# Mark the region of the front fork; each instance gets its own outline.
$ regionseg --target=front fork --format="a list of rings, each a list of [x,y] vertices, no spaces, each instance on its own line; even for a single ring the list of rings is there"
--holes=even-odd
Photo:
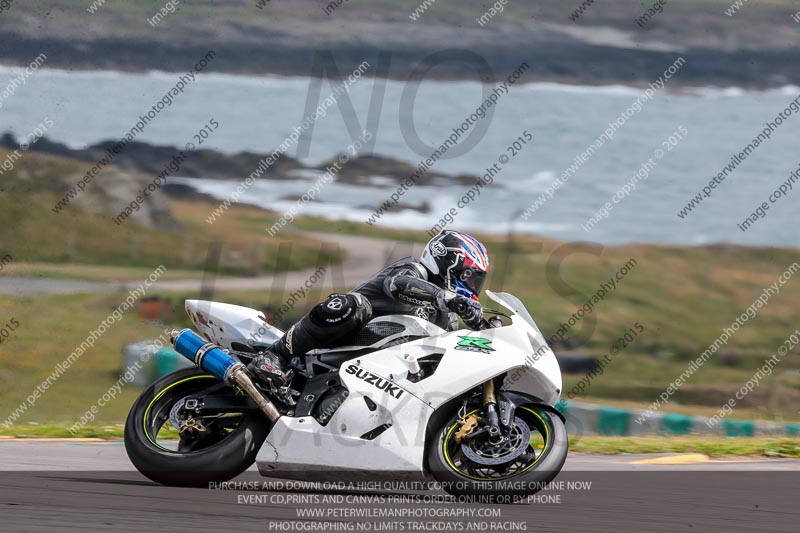
[[[499,424],[499,418],[497,408],[497,401],[495,393],[495,387],[494,378],[484,383],[483,390],[483,402],[486,418],[490,442],[494,444],[499,444],[503,439]]]
[[[508,428],[513,417],[514,404],[502,397],[498,400],[494,378],[483,383],[483,393],[482,397],[483,403],[484,417],[480,418],[474,415],[468,418],[462,418],[462,425],[456,441],[469,441],[483,435],[488,434],[489,441],[493,444],[500,444],[505,438],[501,426]],[[475,430],[479,422],[483,423],[480,429]]]

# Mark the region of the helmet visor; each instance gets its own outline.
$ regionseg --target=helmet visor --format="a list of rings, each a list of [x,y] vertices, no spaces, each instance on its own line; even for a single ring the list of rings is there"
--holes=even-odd
[[[486,272],[481,271],[473,268],[466,268],[461,274],[459,279],[476,298],[480,294],[486,278]]]

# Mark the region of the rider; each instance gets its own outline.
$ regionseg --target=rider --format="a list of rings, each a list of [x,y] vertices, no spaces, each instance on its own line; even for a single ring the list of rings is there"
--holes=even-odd
[[[359,329],[373,317],[394,314],[414,314],[450,331],[457,329],[457,311],[467,327],[476,329],[482,321],[482,310],[478,298],[488,270],[489,260],[485,247],[472,236],[445,229],[427,243],[419,261],[410,256],[394,262],[348,293],[335,293],[330,295],[296,323],[277,341],[253,360],[248,368],[260,379],[280,386],[286,383],[285,369],[288,361],[316,348],[340,346],[354,339]]]

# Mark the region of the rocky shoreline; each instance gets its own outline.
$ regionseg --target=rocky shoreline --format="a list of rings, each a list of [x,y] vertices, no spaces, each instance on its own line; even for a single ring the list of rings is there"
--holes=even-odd
[[[254,171],[268,154],[245,152],[227,154],[211,149],[195,149],[190,154],[175,147],[154,145],[134,140],[113,158],[113,166],[127,172],[156,176],[177,156],[183,154],[177,174],[183,177],[242,181]],[[385,181],[390,180],[399,185],[415,172],[416,168],[410,164],[393,158],[373,155],[350,158],[333,178],[338,182],[362,187],[377,186],[385,187]],[[64,144],[52,141],[45,137],[40,139],[31,147],[33,151],[95,163],[103,158],[117,141],[111,140],[100,142],[82,149],[73,149]],[[297,179],[309,171],[321,173],[332,162],[324,162],[317,166],[307,166],[295,158],[284,155],[277,158],[276,162],[260,175],[260,179],[275,180],[290,180]],[[452,175],[430,170],[415,180],[418,185],[432,187],[457,184],[472,185],[479,177],[468,175]],[[0,147],[13,150],[19,147],[19,143],[10,133],[0,135]],[[375,177],[380,177],[380,184],[372,182]]]

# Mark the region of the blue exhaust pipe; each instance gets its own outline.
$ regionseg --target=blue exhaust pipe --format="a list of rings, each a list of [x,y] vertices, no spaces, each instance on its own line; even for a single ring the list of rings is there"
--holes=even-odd
[[[187,328],[181,331],[174,337],[173,342],[176,351],[205,371],[223,381],[228,381],[232,369],[237,364],[242,365],[239,361],[229,355],[216,345],[209,342]]]
[[[243,363],[228,354],[215,344],[207,341],[188,328],[179,332],[173,331],[172,340],[174,347],[177,352],[191,361],[197,366],[222,381],[239,388],[252,398],[270,421],[275,423],[282,415],[275,405],[261,393],[252,381]]]

